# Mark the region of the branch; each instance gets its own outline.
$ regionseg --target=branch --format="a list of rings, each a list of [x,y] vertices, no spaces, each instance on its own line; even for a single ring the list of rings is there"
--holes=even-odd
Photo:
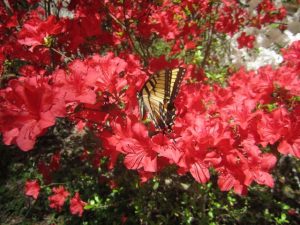
[[[212,15],[210,15],[210,20],[209,18],[210,26],[211,26],[209,32],[209,37],[206,50],[205,51],[204,59],[203,60],[201,64],[201,66],[203,69],[206,64],[209,56],[209,55],[212,42],[213,38],[213,35],[215,30],[215,26],[214,22],[212,25]]]
[[[122,30],[126,30],[126,26],[120,21],[112,14],[110,13],[108,9],[107,8],[107,12],[110,17],[118,24],[124,29]]]
[[[7,12],[10,14],[8,15],[12,15],[13,14],[13,10],[8,0],[4,0],[2,1],[5,7]]]
[[[143,59],[145,62],[146,60],[146,55],[141,46],[140,42],[136,41],[138,40],[133,40],[129,26],[130,25],[126,22],[128,21],[126,18],[126,10],[125,1],[127,0],[123,0],[123,14],[125,21],[125,31],[128,36],[132,46],[138,53]],[[134,42],[138,42],[139,43],[139,47],[140,47],[139,49],[135,46]],[[141,54],[139,51],[140,48],[141,52]]]
[[[72,61],[73,59],[69,57],[68,57],[61,52],[52,47],[50,49],[60,55],[67,59],[68,61]]]
[[[141,53],[139,49],[139,48],[136,47],[135,42],[132,36],[131,35],[130,29],[128,28],[128,24],[126,24],[126,18],[125,4],[125,0],[123,2],[123,11],[125,22],[125,23],[123,23],[114,16],[109,10],[106,5],[102,3],[102,5],[104,8],[107,14],[121,27],[126,34],[128,36],[130,45],[132,49],[133,49],[142,57],[145,62],[146,60],[145,53],[143,51],[141,47],[140,50],[141,48]]]
[[[212,31],[210,31],[211,35],[210,33],[209,39],[207,44],[207,48],[206,48],[203,60],[201,64],[202,69],[205,65],[206,65],[208,57],[209,57],[210,47],[211,49],[212,37]]]

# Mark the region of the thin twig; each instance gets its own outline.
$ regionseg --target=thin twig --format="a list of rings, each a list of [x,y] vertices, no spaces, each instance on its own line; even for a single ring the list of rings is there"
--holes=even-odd
[[[110,13],[108,9],[106,10],[109,12],[107,12],[110,17],[124,29],[122,30],[126,30],[126,26],[120,21],[112,14]]]
[[[56,185],[66,185],[66,183],[53,183],[45,185],[42,186],[49,187]]]
[[[12,15],[13,14],[13,10],[11,6],[9,1],[5,0],[2,1],[5,7],[5,8],[9,15]]]
[[[51,47],[50,49],[53,50],[53,51],[67,59],[68,61],[72,61],[72,58],[68,57],[61,52],[57,50],[56,49]]]
[[[144,52],[142,47],[141,46],[140,42],[136,41],[138,40],[133,40],[133,38],[132,38],[130,29],[126,21],[127,21],[126,16],[126,6],[125,4],[126,0],[123,0],[123,13],[125,24],[125,32],[128,36],[132,46],[133,46],[133,47],[143,59],[145,61],[146,61],[146,57],[145,52]],[[139,49],[135,46],[135,42],[138,42],[139,43],[139,47],[140,47]],[[139,51],[140,48],[141,52],[141,54]]]
[[[212,16],[211,14],[209,20],[210,26],[209,35],[207,47],[205,51],[204,59],[203,60],[201,64],[201,66],[203,69],[206,64],[209,57],[210,50],[212,43],[214,33],[215,29],[214,22],[212,25],[213,20],[212,22]]]
[[[47,17],[51,15],[51,0],[47,0]]]
[[[136,47],[135,42],[132,37],[131,34],[130,30],[129,30],[127,25],[125,21],[125,23],[123,23],[114,16],[104,4],[102,4],[105,9],[106,13],[120,26],[127,35],[129,39],[129,43],[130,43],[132,49],[133,49],[142,57],[145,62],[146,60],[146,58],[141,48],[142,53],[141,54],[140,50]],[[125,1],[123,1],[123,8],[124,20],[126,21],[125,3]]]

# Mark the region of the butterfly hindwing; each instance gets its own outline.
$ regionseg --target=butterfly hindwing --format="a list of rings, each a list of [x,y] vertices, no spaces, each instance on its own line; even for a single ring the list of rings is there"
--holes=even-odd
[[[153,75],[149,79],[138,94],[141,114],[143,118],[147,111],[151,119],[154,123],[156,127],[163,129],[166,128],[170,128],[174,119],[175,115],[175,110],[174,101],[179,91],[181,83],[183,79],[185,72],[185,68],[178,68],[171,70],[163,70]]]

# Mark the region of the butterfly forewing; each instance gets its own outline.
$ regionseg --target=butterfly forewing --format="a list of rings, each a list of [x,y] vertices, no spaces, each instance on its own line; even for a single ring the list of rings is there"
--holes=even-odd
[[[170,100],[173,103],[180,89],[181,83],[184,77],[186,69],[181,67],[177,69],[176,68],[176,73],[172,73],[172,83],[173,85],[171,89]]]

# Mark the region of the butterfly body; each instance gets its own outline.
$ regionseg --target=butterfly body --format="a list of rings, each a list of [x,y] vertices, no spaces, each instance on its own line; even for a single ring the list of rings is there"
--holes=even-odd
[[[179,68],[163,70],[151,76],[144,85],[138,94],[138,98],[139,102],[141,114],[143,118],[147,112],[156,127],[162,129],[171,129],[172,124],[175,116],[175,110],[174,102],[179,91],[181,83],[185,74],[185,68],[179,67]]]

